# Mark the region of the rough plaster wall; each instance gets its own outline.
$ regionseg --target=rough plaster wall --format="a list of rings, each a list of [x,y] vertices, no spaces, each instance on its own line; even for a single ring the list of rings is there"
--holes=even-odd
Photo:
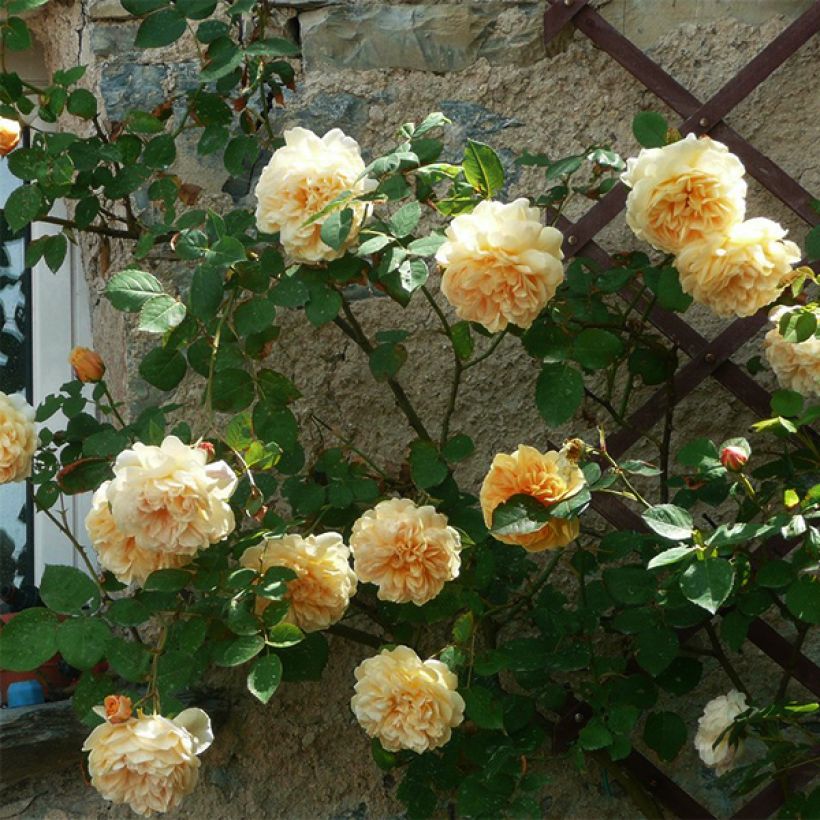
[[[610,142],[627,155],[636,149],[629,128],[632,114],[642,108],[665,109],[609,58],[579,35],[565,34],[556,49],[502,67],[475,53],[462,71],[308,69],[276,125],[301,122],[319,131],[338,126],[355,136],[371,155],[390,145],[390,134],[402,122],[442,109],[456,122],[448,137],[448,148],[455,153],[466,135],[492,143],[508,162],[515,152],[570,153],[591,142]],[[227,723],[204,759],[201,785],[174,817],[381,818],[399,814],[400,806],[391,797],[392,781],[369,761],[368,741],[355,724],[348,706],[354,667],[367,651],[332,638],[331,662],[321,684],[286,685],[267,708],[250,701],[239,680],[222,679],[232,705]],[[807,4],[803,0],[625,0],[598,4],[613,23],[623,25],[674,76],[705,98],[760,50]],[[332,326],[312,330],[298,313],[282,311],[282,333],[270,361],[292,377],[305,395],[296,408],[303,415],[313,410],[386,464],[397,463],[411,437],[388,392],[370,383],[364,356]],[[101,87],[112,120],[134,94],[154,105],[193,71],[185,43],[139,58],[129,51],[135,24],[125,21],[115,0],[102,0],[87,10],[76,3],[56,6],[40,22],[54,64],[75,63],[78,53],[89,63],[88,87]],[[538,371],[513,339],[504,340],[496,357],[468,371],[452,430],[470,432],[479,450],[461,467],[459,479],[475,490],[494,451],[513,449],[521,441],[544,444],[546,433],[530,399]],[[820,165],[815,151],[820,129],[816,120],[818,43],[807,45],[730,116],[728,121],[811,190],[820,186]],[[387,299],[368,299],[353,305],[366,329],[402,326],[414,331],[408,343],[409,363],[400,376],[424,418],[440,419],[446,397],[429,386],[447,378],[451,362],[432,315],[422,300],[405,312]],[[77,770],[56,774],[49,782],[26,783],[3,796],[8,803],[0,818],[129,817],[127,810],[112,809],[82,782]],[[577,774],[564,760],[548,761],[546,768],[553,777],[542,796],[543,813],[556,817],[621,817],[636,815],[617,785],[603,781],[600,773]],[[123,319],[95,296],[94,341],[108,362],[116,391],[136,407],[149,400],[152,392],[134,374],[145,340],[127,332]],[[680,406],[681,438],[740,430],[750,421],[749,413],[715,383],[705,383]],[[675,764],[675,778],[719,816],[729,816],[731,801],[688,748]],[[110,248],[84,242],[88,277],[95,295],[102,287],[107,272],[119,269],[128,256],[115,242]],[[207,205],[227,206],[232,198],[222,190],[225,173],[191,154],[180,159],[179,174],[197,181],[208,174],[217,184],[203,195]],[[750,179],[749,213],[782,220],[799,242],[806,227]],[[534,42],[515,26],[536,24],[541,4],[491,3],[509,6],[500,29],[507,36]],[[684,708],[691,726],[707,699],[727,688],[722,674],[712,671]],[[295,12],[286,6],[299,6],[305,34],[330,10],[311,0],[281,5],[282,30]],[[612,251],[636,246],[621,217],[601,234],[601,245]],[[507,195],[538,192],[539,174],[514,170]],[[586,433],[605,418],[587,407],[583,417],[550,437]],[[687,317],[711,337],[725,325],[695,308]],[[768,666],[753,649],[741,660],[741,673],[759,675]],[[235,199],[249,191],[248,181],[232,181],[225,187]],[[193,416],[200,401],[194,391],[182,390],[190,405],[183,412]],[[741,364],[757,349],[752,343],[736,359]],[[579,203],[569,212],[575,218],[587,205]],[[354,0],[332,6],[371,5]],[[308,445],[320,446],[314,430]]]

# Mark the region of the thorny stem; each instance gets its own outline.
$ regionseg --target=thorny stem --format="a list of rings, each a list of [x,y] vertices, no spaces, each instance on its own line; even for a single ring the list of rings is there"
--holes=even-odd
[[[630,424],[614,407],[609,401],[601,397],[585,386],[584,391],[586,395],[605,409],[616,422],[621,425],[637,432],[641,437],[645,438],[653,444],[659,449],[662,447],[661,442],[654,436],[648,432],[637,428]]]
[[[350,641],[372,647],[378,649],[386,642],[383,639],[361,630],[346,626],[340,623],[336,623],[328,627],[326,631],[330,633]]]
[[[423,439],[432,441],[432,438],[415,410],[401,385],[393,376],[385,380],[393,393],[396,404],[405,416],[412,429]],[[352,311],[348,303],[343,296],[342,301],[342,307],[346,320],[336,317],[333,322],[369,357],[374,349]]]
[[[235,296],[235,291],[232,292],[225,309],[220,319],[215,332],[209,365],[208,378],[206,390],[206,407],[211,427],[213,427],[214,412],[212,403],[213,395],[213,382],[215,371],[216,360],[218,353],[221,335],[231,309]]]
[[[108,598],[107,593],[103,588],[98,576],[98,571],[91,561],[84,547],[76,538],[68,525],[65,507],[63,506],[60,512],[62,521],[48,509],[41,509],[45,514],[69,540],[82,559],[90,575],[97,585],[103,598]]]
[[[161,714],[161,708],[159,692],[157,688],[158,664],[166,643],[168,632],[167,624],[163,624],[161,630],[159,639],[153,653],[150,676],[149,690],[146,697],[150,696],[153,701],[154,710],[156,714]]]
[[[652,506],[641,494],[628,478],[625,473],[618,464],[606,450],[595,451],[607,461],[624,485],[635,498],[638,501],[648,509]]]
[[[81,229],[77,228],[76,223],[71,220],[53,216],[39,216],[35,221],[61,226],[114,238],[118,238],[136,240],[140,238],[140,232],[131,230],[124,230],[102,226],[88,225]]]
[[[704,627],[713,649],[716,658],[734,685],[748,697],[751,697],[748,689],[745,685],[723,650],[716,632],[711,622],[707,622]]]
[[[492,342],[484,353],[477,357],[463,364],[463,370],[466,370],[480,363],[488,358],[496,349],[506,336],[507,330],[505,329],[496,335]]]

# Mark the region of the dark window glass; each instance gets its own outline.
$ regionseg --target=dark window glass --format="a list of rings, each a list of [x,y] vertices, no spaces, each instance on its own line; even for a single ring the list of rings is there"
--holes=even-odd
[[[32,362],[30,329],[31,320],[30,272],[25,269],[24,259],[26,236],[11,236],[4,220],[0,220],[0,322],[0,390],[7,394],[20,393],[31,403]],[[33,506],[28,482],[0,485],[0,596],[10,587],[33,583]],[[0,162],[0,208],[4,206],[9,195],[21,182],[8,171],[7,161],[3,158]]]

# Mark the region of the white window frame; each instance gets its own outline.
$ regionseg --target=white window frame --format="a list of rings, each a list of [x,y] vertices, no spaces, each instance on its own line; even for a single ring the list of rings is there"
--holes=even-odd
[[[76,346],[92,346],[90,298],[78,247],[69,241],[66,257],[58,272],[53,273],[42,260],[31,268],[31,300],[32,402],[35,407],[48,395],[59,391],[60,386],[73,378],[68,359],[71,349]],[[39,586],[45,566],[49,564],[71,565],[85,570],[85,566],[70,541],[43,512],[35,512],[33,526],[34,583]],[[39,86],[48,85],[49,77],[39,45],[35,42],[33,50],[8,54],[9,71],[15,71],[25,80]],[[68,525],[80,542],[88,545],[84,521],[91,504],[91,493],[65,497]],[[31,241],[59,232],[59,227],[44,223],[33,223],[30,230]],[[64,201],[57,201],[51,211],[52,216],[63,218],[68,216]],[[66,422],[62,414],[55,414],[47,424],[59,427]],[[33,124],[42,130],[54,129],[53,125],[36,120]]]

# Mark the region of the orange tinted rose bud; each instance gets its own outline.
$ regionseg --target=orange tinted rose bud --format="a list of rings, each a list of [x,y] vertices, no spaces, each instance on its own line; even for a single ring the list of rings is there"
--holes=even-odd
[[[122,723],[128,720],[132,714],[132,702],[129,697],[122,695],[108,695],[104,700],[105,717],[108,722],[114,724]]]
[[[84,383],[95,383],[101,381],[104,375],[106,369],[102,359],[95,351],[84,347],[75,347],[71,352],[69,358],[69,362],[72,367],[77,379]]]
[[[721,464],[728,470],[734,472],[740,472],[748,462],[749,456],[748,452],[742,447],[735,445],[729,445],[722,448],[720,455]]]
[[[197,444],[197,448],[204,451],[209,461],[212,459],[215,453],[215,449],[213,444],[208,441],[202,441]]]
[[[19,144],[21,137],[21,126],[19,122],[15,120],[0,117],[0,156],[6,156]]]

